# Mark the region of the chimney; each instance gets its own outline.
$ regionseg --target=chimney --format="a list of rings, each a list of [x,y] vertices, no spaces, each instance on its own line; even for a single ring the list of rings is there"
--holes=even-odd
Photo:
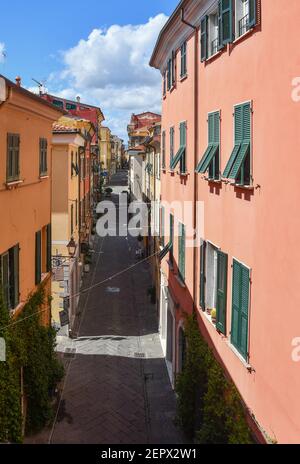
[[[21,77],[19,76],[18,75],[15,79],[16,85],[19,87],[21,87]]]
[[[79,95],[78,97],[77,95],[76,99],[78,103],[80,103],[80,99],[81,100]]]

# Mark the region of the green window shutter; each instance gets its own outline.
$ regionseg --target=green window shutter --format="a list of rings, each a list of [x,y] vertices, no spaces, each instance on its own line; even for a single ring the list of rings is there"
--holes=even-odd
[[[171,213],[170,216],[170,241],[173,246],[174,240],[174,217]]]
[[[38,285],[41,281],[41,231],[37,231],[35,235],[35,284]]]
[[[172,76],[171,83],[172,81],[172,86],[174,86],[176,82],[176,55],[174,51],[172,51],[172,57],[171,61],[172,71]]]
[[[13,139],[13,135],[9,134],[7,134],[7,180],[9,180],[13,178],[13,166],[14,152]]]
[[[0,281],[3,297],[4,303],[7,309],[9,309],[10,302],[9,293],[10,284],[9,281],[9,253],[6,253],[0,256],[1,272],[1,281]]]
[[[164,246],[165,244],[165,209],[162,205],[161,207],[161,217],[160,232],[161,246]]]
[[[250,149],[250,145],[248,141],[247,143],[243,143],[240,147],[239,151],[231,170],[229,175],[228,178],[232,179],[236,179],[238,176],[242,166],[248,154]]]
[[[218,19],[219,28],[218,32],[219,36],[219,48],[221,48],[228,43],[232,42],[233,38],[233,29],[232,27],[233,23],[233,19],[232,0],[219,0],[218,10],[218,14],[219,20]]]
[[[209,144],[213,144],[214,142],[214,116],[212,113],[208,115],[208,142]]]
[[[184,281],[185,279],[185,227],[184,225],[180,223],[179,226],[179,248],[178,253],[179,257],[178,262],[178,268],[180,276]]]
[[[200,24],[201,32],[201,62],[205,61],[207,59],[208,55],[208,16],[204,16],[201,20],[201,26]]]
[[[174,129],[172,126],[170,129],[170,166],[171,166],[174,155]]]
[[[172,78],[171,73],[172,75],[172,60],[169,59],[168,63],[167,76],[167,89],[170,90],[171,88]]]
[[[242,116],[243,136],[243,142],[250,142],[251,140],[251,108],[250,103],[249,103],[242,105]]]
[[[220,114],[219,112],[215,112],[214,114],[213,112],[213,132],[214,140],[213,140],[215,144],[219,144],[220,142]]]
[[[240,263],[235,260],[233,262],[233,273],[232,296],[232,313],[231,336],[231,342],[244,358],[247,360],[248,356],[248,317],[249,301],[250,279],[250,270]]]
[[[206,259],[206,243],[204,240],[201,244],[200,249],[200,307],[201,307],[204,312],[205,310],[205,284],[206,278],[205,273]]]
[[[51,262],[52,248],[52,229],[51,224],[48,224],[47,227],[47,261],[46,266],[47,272],[51,272],[52,266]]]
[[[18,306],[19,302],[19,244],[12,248],[13,258],[13,302],[12,307],[15,308]]]
[[[14,139],[14,148],[15,146],[14,155],[14,168],[15,176],[18,180],[20,173],[20,163],[19,159],[20,153],[20,136],[17,134],[15,134]]]
[[[241,266],[241,299],[240,306],[241,304],[240,325],[240,352],[246,360],[248,357],[248,319],[249,303],[250,277],[250,273],[249,269],[242,265]]]
[[[165,155],[166,147],[166,135],[164,130],[162,133],[162,169],[165,169],[166,165],[166,159]]]
[[[248,0],[249,2],[249,26],[250,28],[255,26],[257,23],[257,0]]]
[[[235,134],[235,143],[239,143],[243,141],[243,108],[240,104],[239,106],[236,106],[234,110],[234,116]]]
[[[227,295],[227,277],[228,259],[228,255],[218,250],[217,259],[217,313],[216,326],[219,331],[225,335],[226,335],[226,317]]]

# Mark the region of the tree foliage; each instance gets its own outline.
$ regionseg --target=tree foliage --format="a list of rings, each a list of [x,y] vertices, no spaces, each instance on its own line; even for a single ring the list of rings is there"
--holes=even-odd
[[[55,348],[55,332],[53,328],[41,325],[40,315],[44,307],[45,293],[42,286],[36,293],[30,296],[22,312],[16,319],[11,319],[0,295],[0,336],[4,338],[6,343],[6,362],[0,362],[0,442],[11,442],[18,443],[22,442],[22,423],[23,419],[21,408],[21,371],[23,383],[23,391],[26,407],[26,421],[25,428],[26,432],[34,432],[39,430],[51,420],[53,411],[51,401],[55,387],[63,376],[63,367],[56,357]]]
[[[227,379],[220,365],[200,333],[196,317],[190,316],[186,318],[185,333],[187,343],[186,356],[183,371],[177,376],[176,389],[178,396],[178,402],[177,413],[178,421],[187,435],[192,439],[201,444],[246,444],[254,443],[245,416],[245,411],[239,394],[233,383]]]

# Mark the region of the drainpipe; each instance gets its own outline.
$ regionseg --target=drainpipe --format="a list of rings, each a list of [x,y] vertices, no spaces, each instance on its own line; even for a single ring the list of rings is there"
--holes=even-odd
[[[198,148],[198,105],[198,81],[199,75],[198,68],[199,64],[198,60],[199,50],[199,33],[197,27],[186,21],[184,17],[184,7],[181,10],[181,21],[188,26],[194,29],[195,44],[194,63],[194,129],[195,133],[194,160],[194,167],[197,165],[197,160],[198,156],[197,152]],[[196,273],[197,265],[197,248],[198,247],[194,246],[193,251],[193,267],[194,271],[193,280],[193,311],[195,312],[197,308],[196,298],[197,296],[197,271]],[[197,219],[197,204],[198,192],[197,175],[194,168],[194,188],[193,209],[193,227],[196,237]]]

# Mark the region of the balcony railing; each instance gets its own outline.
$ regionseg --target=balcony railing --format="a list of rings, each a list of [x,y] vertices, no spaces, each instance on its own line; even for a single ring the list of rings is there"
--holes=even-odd
[[[246,33],[249,29],[249,14],[247,14],[240,20],[239,21],[239,36],[241,36]]]
[[[211,56],[217,53],[218,49],[218,38],[214,39],[211,43]]]

